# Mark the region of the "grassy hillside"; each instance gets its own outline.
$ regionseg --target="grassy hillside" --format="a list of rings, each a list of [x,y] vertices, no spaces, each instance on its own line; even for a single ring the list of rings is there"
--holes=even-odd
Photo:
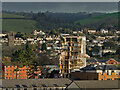
[[[33,20],[25,19],[21,19],[24,18],[28,18],[26,17],[17,15],[9,14],[5,14],[4,12],[3,17],[4,18],[6,18],[2,20],[2,28],[4,32],[4,30],[9,31],[22,32],[29,33],[33,31],[35,29],[36,29],[35,25],[37,22]],[[18,19],[15,19],[16,18]]]
[[[2,13],[2,18],[24,18],[26,17],[22,16],[12,14]]]
[[[2,24],[3,22],[2,26],[3,32],[4,30],[6,31],[10,31],[21,32],[30,33],[34,30],[38,28],[36,28],[36,23],[38,23],[34,20],[30,20],[30,17],[26,17],[12,14],[9,14],[3,13],[3,17]],[[86,26],[92,24],[93,27],[99,27],[103,22],[104,24],[104,26],[107,27],[111,24],[111,25],[115,24],[116,25],[118,17],[118,13],[108,13],[110,14],[106,14],[98,16],[87,18],[80,20],[79,20],[73,23],[79,23],[84,26],[84,25]]]
[[[101,21],[105,21],[106,22],[105,20],[108,18],[110,18],[116,20],[117,20],[118,16],[118,13],[108,13],[110,14],[106,14],[94,17],[88,18],[81,20],[76,21],[75,23],[78,23],[82,25],[86,25],[99,22]]]

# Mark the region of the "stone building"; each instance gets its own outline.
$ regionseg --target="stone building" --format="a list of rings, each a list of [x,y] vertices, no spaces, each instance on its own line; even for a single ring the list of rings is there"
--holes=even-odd
[[[86,37],[84,36],[63,36],[62,49],[59,61],[60,67],[60,71],[61,77],[69,77],[69,73],[73,70],[77,70],[81,68],[86,66],[86,56],[85,58],[86,52]]]
[[[14,47],[14,39],[15,33],[14,32],[10,32],[9,34],[8,32],[8,46],[12,47],[13,45]]]

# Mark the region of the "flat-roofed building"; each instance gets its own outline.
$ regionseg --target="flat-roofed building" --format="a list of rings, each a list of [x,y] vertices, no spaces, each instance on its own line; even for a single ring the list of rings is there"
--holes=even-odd
[[[86,52],[86,37],[84,36],[63,36],[62,49],[59,61],[60,67],[60,71],[61,77],[69,77],[69,75],[72,70],[76,70],[86,66],[86,56],[85,58]]]
[[[30,69],[28,66],[21,67],[15,66],[4,66],[4,79],[27,79],[31,76],[29,75],[28,74],[28,73]],[[37,69],[38,70],[34,72],[38,75],[34,77],[37,78],[38,78],[38,77],[41,73],[40,66],[38,66]]]

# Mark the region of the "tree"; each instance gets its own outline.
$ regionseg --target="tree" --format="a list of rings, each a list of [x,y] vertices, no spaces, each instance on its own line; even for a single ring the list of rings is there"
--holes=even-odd
[[[25,56],[26,60],[26,63],[29,67],[31,65],[34,60],[35,62],[35,54],[31,48],[30,47],[29,43],[27,43],[26,46]]]
[[[28,72],[28,78],[34,78],[39,75],[35,72],[39,71],[37,69],[38,64],[35,60],[35,55],[29,44],[30,43],[27,43],[25,49],[21,49],[17,51],[13,54],[14,61],[17,61],[19,63],[18,66],[18,67],[23,66],[28,66],[29,68],[27,74]],[[19,79],[17,78],[18,74],[17,76],[18,70],[19,69],[15,69],[16,73],[16,79]]]
[[[46,43],[43,43],[42,46],[42,51],[46,51],[47,49]]]
[[[57,33],[55,29],[53,29],[52,31],[51,29],[51,34],[56,35]]]
[[[120,61],[120,46],[119,46],[116,52],[117,56],[118,54],[118,58]]]
[[[23,39],[24,39],[24,33],[18,32],[17,32],[15,36],[15,37],[19,37]]]
[[[49,78],[48,70],[49,72],[50,68],[49,68],[42,68],[42,76],[41,74],[42,78]]]
[[[98,46],[94,46],[92,49],[93,52],[99,52],[100,51],[100,47]]]
[[[13,55],[13,60],[18,62],[20,67],[21,63],[22,65],[26,64],[26,63],[25,50],[20,50],[16,51]]]
[[[13,60],[18,62],[19,63],[18,66],[19,66],[23,65],[24,67],[24,65],[29,66],[30,66],[35,59],[35,55],[31,48],[30,47],[30,46],[27,42],[25,49],[21,49],[17,51],[14,53],[13,54]]]
[[[116,49],[117,47],[117,45],[112,41],[108,41],[104,43],[104,48],[112,49]]]
[[[36,72],[39,71],[37,66],[38,66],[37,62],[35,61],[33,61],[31,65],[30,64],[29,69],[27,73],[28,77],[28,79],[34,79],[38,76],[40,76],[37,74],[40,74]]]

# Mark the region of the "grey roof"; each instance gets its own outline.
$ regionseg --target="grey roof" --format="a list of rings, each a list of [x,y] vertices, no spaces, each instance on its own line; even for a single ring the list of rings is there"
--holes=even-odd
[[[19,87],[17,88],[22,87],[22,88],[24,87],[28,88],[33,87],[61,87],[74,88],[78,88],[76,87],[83,88],[103,88],[101,89],[106,88],[104,89],[111,88],[109,89],[114,88],[114,89],[116,88],[120,88],[120,81],[116,80],[83,80],[85,81],[81,80],[76,80],[72,82],[72,81],[66,78],[62,79],[64,78],[60,78],[58,79],[19,79],[21,80],[17,79],[5,80],[4,78],[2,81],[2,87],[5,88],[15,88]]]
[[[101,60],[101,59],[99,59],[97,61],[101,63],[105,63],[106,61],[109,61],[110,59],[107,59],[107,60]],[[114,60],[118,62],[120,62],[120,60],[117,59],[113,59]],[[111,58],[112,59],[112,58]]]
[[[97,65],[99,66],[95,67],[96,70],[120,70],[120,65]]]
[[[95,62],[103,63],[107,63],[105,62],[111,60],[109,59],[103,59],[105,60],[101,59],[96,59],[98,60],[92,59],[88,59],[87,62],[94,62],[97,63]],[[116,59],[114,59],[115,61],[120,62],[120,60]]]
[[[81,69],[82,70],[120,70],[120,65],[98,65],[95,67],[94,65],[90,65],[88,66],[87,66]]]
[[[98,89],[99,88],[99,89],[108,89],[109,88],[110,89],[120,88],[120,85],[119,84],[120,84],[120,81],[117,80],[86,80],[86,81],[81,81],[80,79],[79,81],[76,80],[76,81],[72,82],[67,88],[72,88],[75,87],[75,84],[76,84],[76,86],[78,86],[79,88],[86,88],[87,89],[93,88],[94,89],[94,88],[97,88]],[[72,83],[75,83],[72,85]],[[69,86],[72,85],[72,87]],[[73,85],[74,85],[74,86]]]
[[[8,88],[13,87],[11,88],[22,87],[57,87],[55,86],[60,87],[67,87],[65,86],[71,83],[71,80],[70,80],[66,78],[66,79],[59,78],[57,79],[10,79],[12,80],[6,79],[7,80],[3,79],[2,82],[2,87],[4,88]]]
[[[92,62],[96,63],[97,61],[94,59],[88,59],[87,62]]]

